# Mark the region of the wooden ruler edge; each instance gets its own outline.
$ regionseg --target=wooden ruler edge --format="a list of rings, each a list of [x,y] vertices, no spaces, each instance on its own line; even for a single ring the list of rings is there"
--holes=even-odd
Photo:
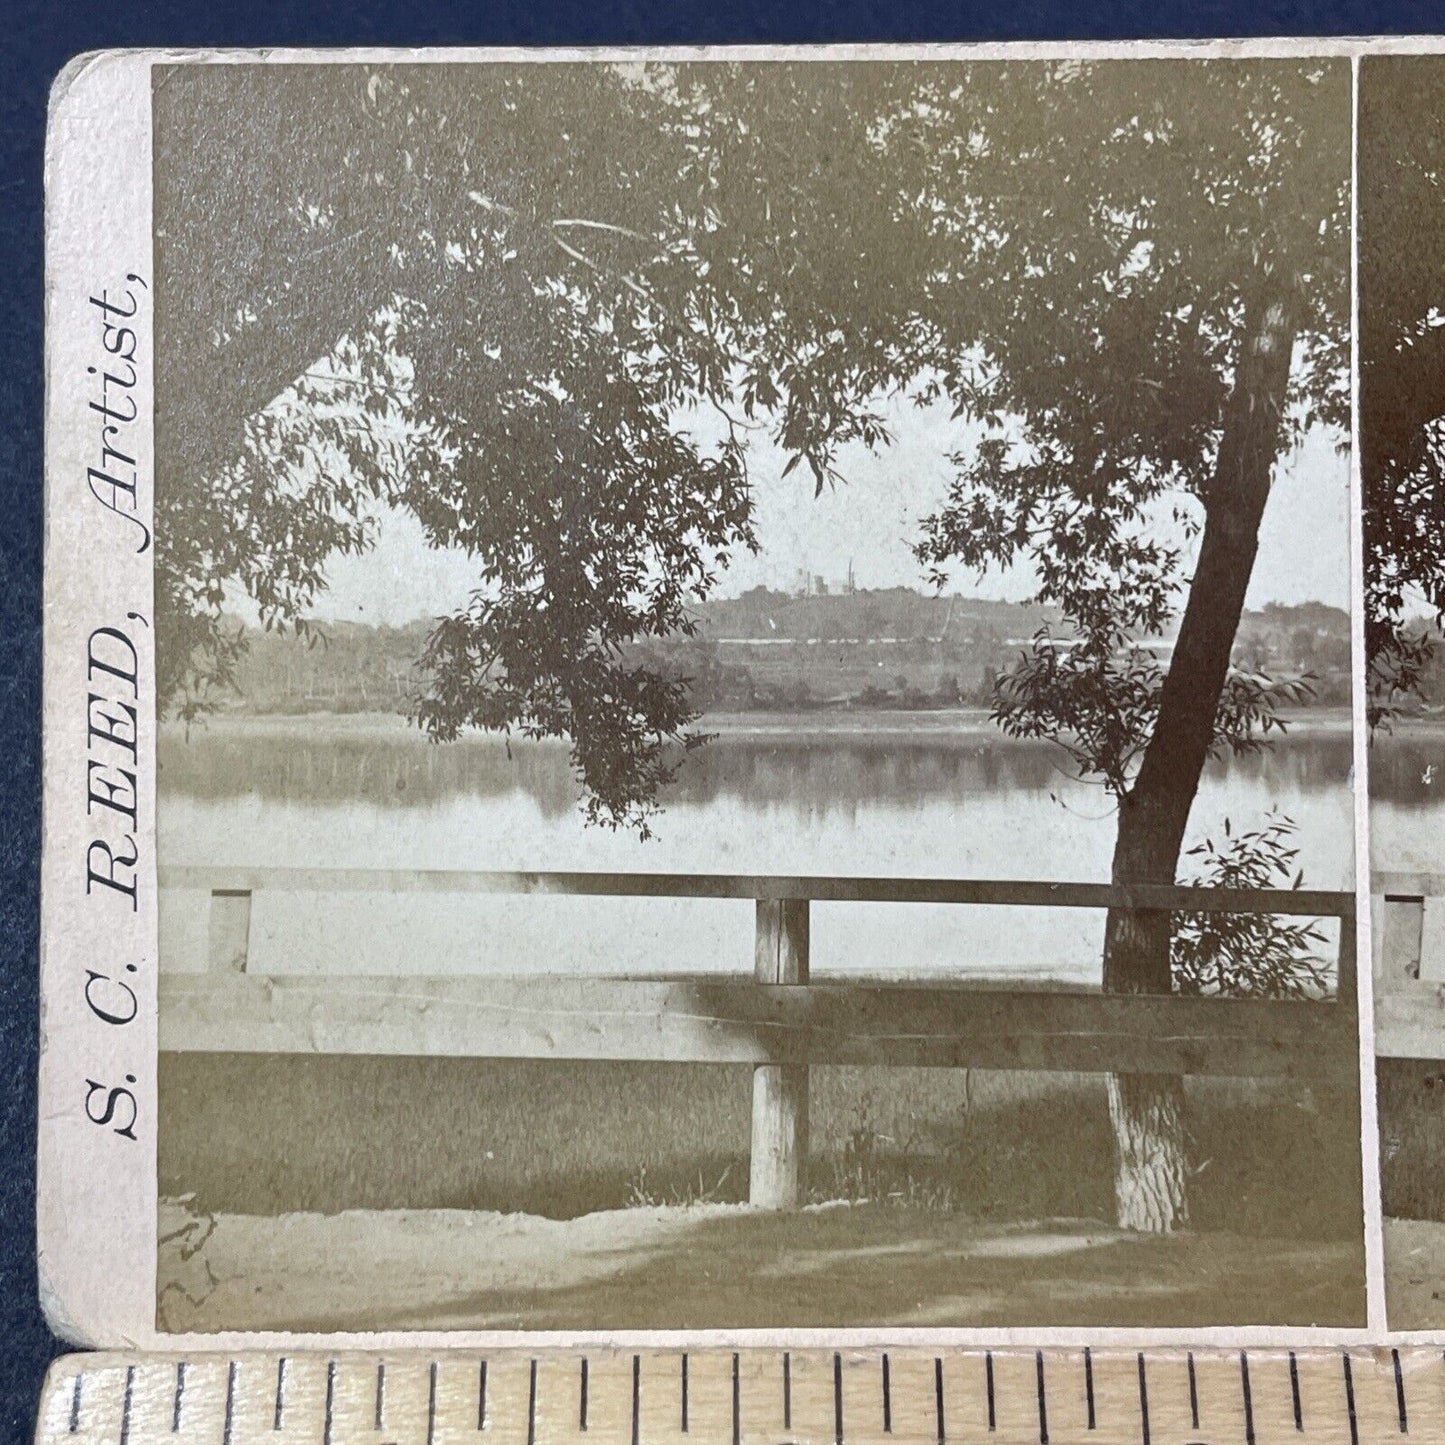
[[[1105,1346],[906,1346],[892,1348],[737,1346],[578,1349],[559,1345],[496,1349],[194,1352],[109,1351],[68,1354],[51,1363],[44,1382],[35,1437],[39,1445],[151,1445],[163,1438],[230,1445],[302,1437],[333,1445],[361,1436],[389,1444],[402,1438],[440,1445],[481,1429],[526,1445],[558,1440],[647,1445],[649,1438],[720,1445],[778,1439],[794,1445],[862,1445],[866,1442],[931,1441],[936,1445],[1060,1445],[1075,1438],[1101,1445],[1162,1445],[1166,1441],[1235,1441],[1255,1445],[1276,1439],[1445,1442],[1445,1350],[1425,1344],[1130,1348]],[[382,1424],[387,1378],[394,1382],[393,1418]],[[510,1379],[510,1394],[495,1386],[488,1419],[488,1367],[494,1382]],[[375,1389],[374,1419],[357,1417],[362,1395],[369,1413]],[[659,1429],[656,1412],[665,1406],[674,1422]],[[758,1410],[759,1390],[772,1391],[767,1409]],[[894,1421],[906,1415],[914,1424],[894,1431]]]

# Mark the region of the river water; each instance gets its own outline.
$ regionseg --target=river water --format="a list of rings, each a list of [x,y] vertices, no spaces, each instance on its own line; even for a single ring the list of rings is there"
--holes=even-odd
[[[1437,722],[1409,722],[1399,725],[1394,734],[1377,736],[1370,747],[1369,770],[1372,867],[1379,871],[1445,874],[1445,727]]]
[[[374,718],[218,719],[191,734],[165,729],[160,740],[159,850],[162,865],[438,869],[515,869],[808,874],[1106,881],[1115,822],[1106,796],[1063,775],[1056,749],[1004,740],[976,713],[727,718],[668,793],[652,839],[584,826],[564,747],[478,738],[432,746],[399,719]],[[253,898],[248,968],[255,973],[566,974],[749,973],[752,967],[754,912],[748,901],[262,892]],[[812,975],[1020,979],[1078,985],[1097,983],[1103,919],[1098,911],[869,903],[812,906]],[[1295,819],[1306,885],[1325,889],[1354,886],[1348,726],[1325,718],[1307,722],[1260,756],[1211,764],[1191,817],[1191,839],[1258,824],[1273,807]],[[170,971],[205,967],[209,898],[192,890],[165,889],[161,901],[161,966]]]

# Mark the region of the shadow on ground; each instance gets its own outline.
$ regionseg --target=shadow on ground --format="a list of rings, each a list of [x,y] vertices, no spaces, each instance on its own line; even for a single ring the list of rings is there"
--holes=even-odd
[[[706,1221],[681,1241],[603,1280],[543,1294],[466,1294],[395,1326],[438,1328],[584,1328],[602,1322],[613,1328],[737,1328],[863,1326],[1082,1326],[1191,1327],[1218,1323],[1363,1325],[1363,1258],[1347,1245],[1250,1240],[1228,1235],[1181,1235],[1167,1241],[1132,1238],[1066,1223],[981,1233],[964,1222],[890,1210],[840,1209],[819,1215],[772,1218],[745,1215]]]
[[[166,1327],[172,1330],[269,1329],[672,1329],[875,1326],[1126,1326],[1152,1328],[1255,1324],[1347,1326],[1364,1324],[1363,1248],[1342,1242],[1185,1232],[1165,1239],[1128,1235],[1085,1221],[996,1224],[922,1210],[863,1204],[772,1216],[733,1206],[621,1211],[569,1221],[439,1210],[221,1218],[205,1251],[214,1283],[189,1302],[172,1290]]]

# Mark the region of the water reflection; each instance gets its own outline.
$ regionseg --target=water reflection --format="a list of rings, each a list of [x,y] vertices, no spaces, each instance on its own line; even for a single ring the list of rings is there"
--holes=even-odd
[[[1369,759],[1370,794],[1372,802],[1382,802],[1409,808],[1437,808],[1445,798],[1445,729],[1431,727],[1428,731],[1405,730],[1377,736],[1372,742]]]
[[[654,840],[582,825],[565,747],[480,739],[436,747],[405,728],[311,720],[224,725],[162,740],[159,839],[161,863],[246,867],[517,869],[1107,880],[1116,822],[1105,796],[1064,778],[1048,745],[1013,743],[983,729],[945,731],[936,723],[905,730],[786,737],[775,728],[720,736],[690,763],[666,798]],[[745,973],[752,967],[752,909],[746,902],[352,894],[334,897],[271,890],[253,900],[250,939],[256,972]],[[1103,917],[1093,910],[834,905],[813,909],[814,974],[989,975],[1097,983]],[[1246,827],[1276,806],[1295,819],[1307,884],[1327,889],[1353,886],[1353,826],[1348,735],[1295,736],[1263,755],[1211,765],[1191,818],[1190,841],[1218,832],[1226,817]],[[161,957],[166,969],[205,966],[208,896],[165,890],[161,903]]]
[[[575,811],[579,791],[563,745],[479,737],[439,746],[400,726],[360,730],[301,725],[252,731],[229,725],[190,734],[163,733],[159,746],[161,788],[172,796],[215,800],[246,795],[291,803],[363,802],[386,808],[419,807],[463,797],[490,799],[516,793],[531,798],[549,820]],[[1004,792],[1038,793],[1078,787],[1059,772],[1059,753],[1047,745],[1012,741],[974,728],[958,732],[815,734],[795,739],[724,733],[690,756],[662,802],[698,806],[732,798],[760,805],[788,802],[813,815],[864,803],[918,804]],[[1211,763],[1208,776],[1290,792],[1311,792],[1347,785],[1353,755],[1348,735],[1326,734],[1286,740],[1264,753]]]

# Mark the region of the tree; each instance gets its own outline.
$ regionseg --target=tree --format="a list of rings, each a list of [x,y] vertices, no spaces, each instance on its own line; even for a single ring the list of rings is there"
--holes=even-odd
[[[1256,747],[1288,689],[1229,669],[1272,471],[1291,429],[1344,417],[1350,68],[1343,62],[511,66],[307,74],[175,71],[157,88],[157,144],[187,158],[185,194],[157,193],[163,286],[159,442],[171,465],[157,537],[161,692],[184,706],[227,674],[229,642],[219,626],[225,579],[240,580],[273,623],[294,624],[323,583],[326,556],[367,546],[363,509],[374,498],[413,510],[434,543],[463,545],[478,561],[477,593],[432,633],[418,718],[439,739],[470,725],[568,737],[591,819],[644,829],[680,753],[698,742],[684,682],[622,661],[624,645],[690,629],[689,608],[752,535],[745,437],[766,425],[816,489],[844,481],[836,460],[845,443],[886,444],[878,399],[901,391],[969,420],[948,505],[925,524],[919,555],[932,570],[1031,563],[1068,636],[1043,639],[999,687],[995,715],[1008,730],[1058,740],[1120,803],[1115,881],[1172,884],[1200,772],[1212,750]],[[1179,1080],[1133,1077],[1113,1082],[1121,1223],[1166,1230],[1186,1217]],[[1108,921],[1103,983],[1112,991],[1168,992],[1173,986],[1169,916],[1115,911]],[[206,293],[224,253],[204,223],[255,194],[289,197],[219,299]],[[213,87],[275,133],[247,134],[243,167]],[[220,421],[187,397],[219,362],[231,379]],[[1179,611],[1179,634],[1168,670],[1136,643]],[[722,441],[705,446],[689,421],[713,413]],[[338,263],[356,283],[326,283]]]
[[[947,507],[928,521],[919,556],[940,572],[955,561],[978,567],[1029,557],[1040,576],[1040,599],[1059,604],[1071,629],[1067,648],[1044,636],[1000,686],[994,715],[1009,732],[1061,741],[1082,775],[1100,780],[1119,802],[1114,882],[1172,884],[1203,765],[1214,751],[1253,749],[1292,689],[1230,671],[1230,657],[1254,563],[1260,523],[1289,425],[1346,421],[1349,99],[1342,66],[1201,66],[1183,105],[1166,74],[1106,66],[1058,70],[1051,85],[996,101],[999,135],[943,123],[994,170],[975,164],[957,230],[983,239],[967,272],[969,320],[940,367],[941,383],[966,409],[991,421],[990,435],[963,456]],[[1109,1080],[1119,1157],[1117,1191],[1121,1224],[1164,1231],[1187,1219],[1181,1082],[1134,1074]],[[1171,919],[1164,913],[1112,910],[1107,921],[1103,976],[1108,992],[1171,991]],[[1168,671],[1132,640],[1158,630],[1177,607],[1180,625]],[[1198,540],[1191,578],[1181,545],[1159,539],[1161,514]],[[979,309],[998,313],[984,328],[971,324]]]
[[[1423,694],[1435,646],[1431,630],[1410,618],[1412,607],[1432,610],[1437,627],[1445,610],[1445,466],[1445,328],[1441,327],[1442,277],[1445,273],[1445,78],[1435,57],[1372,57],[1361,66],[1359,136],[1359,330],[1361,463],[1365,565],[1365,617],[1369,721],[1373,727],[1387,722],[1404,701]]]
[[[902,270],[890,275],[870,320],[855,306],[846,345],[836,321],[894,222],[886,212],[867,230],[852,212],[878,150],[866,133],[894,70],[846,66],[819,92],[806,68],[697,67],[529,66],[177,70],[157,85],[159,250],[166,297],[159,313],[157,445],[175,482],[158,493],[157,609],[160,699],[192,714],[232,675],[237,644],[220,626],[227,580],[253,597],[267,625],[296,626],[324,583],[326,558],[368,546],[364,509],[377,500],[412,511],[434,544],[463,546],[476,558],[480,584],[469,602],[437,625],[424,659],[433,684],[418,704],[418,720],[439,740],[472,725],[568,738],[592,821],[645,828],[659,789],[697,738],[685,685],[621,659],[626,644],[692,628],[687,605],[705,597],[734,549],[753,545],[742,439],[761,409],[781,408],[784,441],[822,487],[832,450],[882,433],[864,400],[893,375]],[[822,189],[816,156],[786,145],[806,119],[838,147]],[[690,436],[686,413],[700,407],[722,419],[724,439],[711,449]],[[778,114],[762,152],[747,118],[756,89]],[[804,271],[777,244],[790,232],[818,238]],[[256,195],[277,199],[252,237],[222,218],[255,219]]]

